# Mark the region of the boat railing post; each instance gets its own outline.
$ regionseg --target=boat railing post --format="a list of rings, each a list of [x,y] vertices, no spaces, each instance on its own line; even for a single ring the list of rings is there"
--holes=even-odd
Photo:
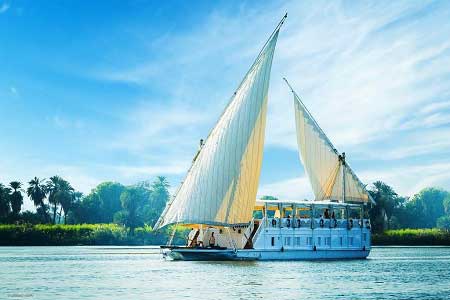
[[[264,203],[264,221],[265,219],[264,224],[265,228],[269,227],[268,226],[267,211],[267,203]]]
[[[295,231],[297,216],[297,205],[295,204],[293,204],[292,222],[291,223],[293,224],[291,224],[294,231]]]
[[[366,245],[363,245],[363,239],[364,221],[364,204],[361,204],[360,209],[360,225],[359,223],[360,231],[360,244],[361,248]]]
[[[315,224],[314,223],[315,207],[312,203],[310,207],[311,215],[311,245],[313,248],[315,244],[314,233]]]
[[[281,227],[282,227],[281,225],[283,216],[282,213],[282,208],[280,204],[278,202],[278,206],[279,216],[280,214],[279,219],[278,227],[280,228],[280,234],[281,232]]]
[[[329,215],[329,234],[330,232],[329,241],[329,248],[331,248],[332,240],[332,220],[331,218],[333,210],[333,205],[330,204],[329,207],[330,212]]]

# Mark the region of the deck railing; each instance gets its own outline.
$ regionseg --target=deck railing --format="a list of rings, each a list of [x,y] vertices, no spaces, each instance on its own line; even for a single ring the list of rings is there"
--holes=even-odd
[[[370,219],[326,219],[316,218],[311,220],[310,218],[267,218],[267,221],[263,220],[262,224],[267,224],[267,228],[332,228],[345,228],[349,229],[354,228],[371,228]],[[253,225],[253,219],[252,222]]]

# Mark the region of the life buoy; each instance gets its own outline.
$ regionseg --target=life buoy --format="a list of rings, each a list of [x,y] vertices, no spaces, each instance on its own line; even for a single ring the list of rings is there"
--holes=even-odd
[[[332,227],[335,228],[337,227],[337,221],[334,217],[334,219],[332,219]]]
[[[275,227],[277,223],[276,219],[274,217],[272,220],[272,226]]]
[[[324,226],[324,220],[322,219],[320,219],[319,224],[319,226],[323,228]]]

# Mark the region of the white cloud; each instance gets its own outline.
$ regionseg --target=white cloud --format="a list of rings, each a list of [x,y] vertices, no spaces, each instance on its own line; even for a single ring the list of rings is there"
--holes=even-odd
[[[147,178],[160,175],[169,174],[175,174],[177,175],[185,173],[189,166],[189,162],[185,161],[169,161],[168,163],[163,165],[135,166],[126,165],[114,166],[113,169],[117,171],[122,177],[127,178],[131,178],[135,179],[140,178]]]
[[[446,37],[450,32],[450,23],[440,26],[439,19],[446,19],[447,12],[436,15],[426,14],[427,4],[407,3],[389,5],[385,1],[384,4],[348,9],[343,5],[335,3],[320,10],[305,10],[297,17],[289,19],[281,33],[274,64],[268,125],[267,144],[295,149],[295,132],[293,120],[292,99],[282,81],[274,78],[284,76],[289,79],[319,123],[337,146],[353,147],[401,134],[403,130],[413,130],[426,126],[432,131],[435,127],[448,124],[450,117],[448,113],[435,111],[447,105],[433,106],[436,97],[450,97],[448,86],[450,82],[450,44]],[[432,34],[425,28],[432,28]],[[407,19],[414,14],[414,18]]]
[[[167,100],[164,105],[156,104],[152,100],[147,103],[142,102],[128,111],[123,113],[123,118],[121,119],[122,129],[115,133],[113,138],[105,143],[111,149],[125,150],[139,158],[143,159],[148,163],[154,163],[158,164],[159,161],[178,161],[183,160],[188,163],[198,147],[198,142],[200,138],[204,138],[207,134],[206,127],[212,126],[214,114],[210,114],[207,105],[203,106],[203,109],[186,104],[181,104],[178,102],[171,102]],[[185,163],[181,163],[185,168],[189,167]]]
[[[364,157],[365,161],[369,163],[371,161],[388,160],[395,165],[398,160],[403,160],[402,165],[405,159],[417,158],[418,157],[425,161],[430,161],[438,159],[439,156],[446,157],[450,157],[450,127],[444,127],[434,128],[430,131],[428,127],[427,129],[424,125],[422,129],[415,130],[398,135],[388,141],[388,143],[380,143],[380,147],[369,147],[360,149],[357,154],[359,158]]]
[[[436,154],[444,152],[450,153],[450,139],[444,139],[439,141],[428,143],[424,143],[414,144],[411,146],[404,146],[397,148],[392,149],[385,152],[381,155],[373,156],[377,159],[390,160],[402,159],[411,157],[424,155],[431,154]]]
[[[450,100],[446,100],[446,101],[435,102],[427,104],[427,105],[420,110],[420,113],[425,114],[425,115],[431,113],[441,110],[446,109],[450,109]]]
[[[387,169],[374,169],[370,171],[359,172],[362,181],[369,183],[379,180],[383,181],[392,186],[400,195],[411,196],[418,192],[425,187],[435,186],[450,190],[450,162],[440,162],[436,163],[424,163],[405,166],[400,166]]]

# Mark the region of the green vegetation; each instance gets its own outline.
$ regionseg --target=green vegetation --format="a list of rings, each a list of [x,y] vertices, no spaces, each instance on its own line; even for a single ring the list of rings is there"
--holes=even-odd
[[[148,226],[136,228],[132,236],[126,227],[115,224],[92,224],[70,225],[62,225],[40,224],[34,225],[26,224],[18,225],[8,224],[6,225],[0,225],[0,246],[19,245],[157,245],[164,244],[167,239],[167,234],[170,229],[160,232],[155,232]],[[184,243],[183,233],[181,230],[175,237],[175,243]]]
[[[52,176],[49,180],[34,178],[28,183],[26,193],[33,202],[36,208],[36,212],[20,212],[23,204],[22,183],[14,181],[8,187],[0,183],[0,224],[5,224],[0,226],[0,245],[94,245],[109,244],[122,245],[129,244],[133,245],[164,244],[167,240],[170,229],[153,233],[152,227],[156,222],[170,197],[168,189],[169,185],[165,177],[159,176],[152,182],[141,182],[135,185],[127,186],[114,182],[105,182],[100,184],[86,196],[74,190],[70,183],[59,176]],[[180,230],[179,234],[175,236],[175,242],[183,242],[184,231]]]
[[[22,183],[14,181],[10,183],[10,188],[0,184],[0,224],[103,224],[114,223],[126,226],[132,233],[136,227],[153,226],[157,220],[170,196],[168,191],[169,185],[165,177],[159,176],[152,183],[146,182],[141,182],[135,185],[127,186],[114,182],[105,182],[100,184],[85,196],[81,193],[74,190],[70,183],[59,176],[53,176],[48,180],[43,180],[36,177],[29,182],[26,193],[33,202],[36,208],[36,212],[20,212],[23,204]]]
[[[369,213],[372,225],[373,232],[378,233],[391,229],[420,228],[432,228],[439,227],[440,229],[449,230],[450,206],[450,192],[441,189],[432,187],[423,189],[417,194],[410,198],[399,196],[392,188],[383,182],[377,181],[369,192],[377,204],[372,207]]]
[[[450,246],[450,232],[434,228],[432,229],[410,229],[388,230],[382,233],[377,233],[373,235],[372,243],[375,245],[403,245],[414,246],[421,245],[425,246],[436,245],[441,245]]]

